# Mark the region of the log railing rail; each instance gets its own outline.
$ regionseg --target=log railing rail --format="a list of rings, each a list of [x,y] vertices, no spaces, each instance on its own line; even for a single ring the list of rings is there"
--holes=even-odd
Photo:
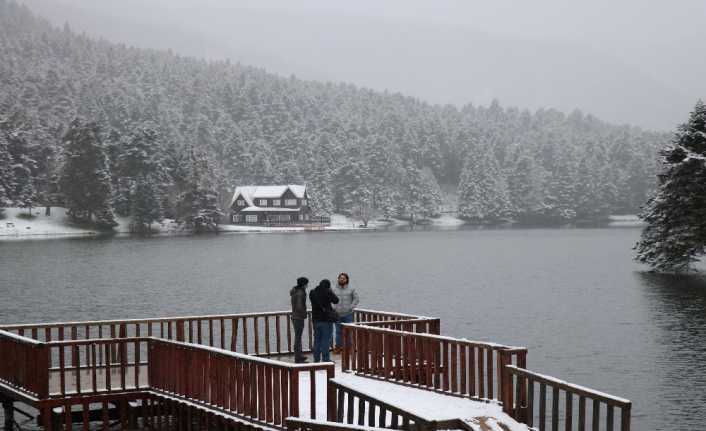
[[[439,392],[476,399],[502,401],[501,371],[501,352],[505,352],[510,362],[522,367],[526,366],[527,349],[492,343],[482,342],[424,333],[414,333],[405,331],[351,324],[343,324],[344,349],[342,356],[342,371],[354,371],[357,374],[415,386]]]
[[[571,430],[575,420],[579,431],[590,429],[596,431],[601,429],[611,431],[615,430],[615,409],[620,409],[620,418],[619,427],[620,431],[630,431],[631,401],[611,395],[511,365],[507,365],[503,368],[506,375],[503,380],[507,388],[503,405],[503,410],[514,418],[540,431],[548,430],[547,421],[551,426],[551,430],[558,430],[560,425],[567,430]],[[547,401],[547,392],[551,392],[551,406]],[[578,400],[578,406],[573,402]],[[563,397],[563,403],[559,402]]]

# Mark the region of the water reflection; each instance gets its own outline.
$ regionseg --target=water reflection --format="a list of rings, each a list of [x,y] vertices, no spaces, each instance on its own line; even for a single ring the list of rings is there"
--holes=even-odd
[[[679,422],[677,429],[703,429],[706,418],[706,333],[706,274],[670,274],[636,273],[645,288],[648,302],[649,321],[660,330],[653,335],[657,337],[655,345],[660,346],[660,352],[657,357],[653,377],[657,386],[656,391],[668,407],[675,421]]]

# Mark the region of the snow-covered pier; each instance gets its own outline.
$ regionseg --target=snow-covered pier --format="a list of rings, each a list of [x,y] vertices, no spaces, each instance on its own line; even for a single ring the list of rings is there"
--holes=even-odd
[[[148,428],[162,430],[321,430],[396,429],[419,430],[463,429],[482,430],[574,429],[630,429],[630,401],[527,370],[527,348],[441,336],[439,318],[357,309],[352,324],[344,325],[345,350],[330,363],[295,364],[292,360],[293,345],[290,312],[275,312],[126,320],[0,325],[0,398],[5,411],[5,431],[12,431],[16,404],[26,404],[38,410],[37,421],[48,431],[68,430],[80,423],[86,431],[93,421],[107,430],[118,423],[122,429]],[[313,343],[311,324],[304,335],[304,345]]]

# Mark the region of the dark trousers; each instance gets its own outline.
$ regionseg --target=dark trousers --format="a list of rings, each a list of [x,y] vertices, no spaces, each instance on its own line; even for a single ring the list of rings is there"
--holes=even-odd
[[[314,362],[318,362],[322,361],[326,362],[330,361],[330,350],[332,342],[333,328],[333,323],[328,321],[314,321],[314,341],[313,350]]]
[[[304,319],[292,319],[292,323],[294,330],[294,347],[293,345],[295,355],[295,359],[303,359],[302,348],[302,336],[306,320]]]

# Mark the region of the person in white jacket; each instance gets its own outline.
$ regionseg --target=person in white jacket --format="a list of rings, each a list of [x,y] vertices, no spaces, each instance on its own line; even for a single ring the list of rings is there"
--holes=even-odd
[[[341,319],[335,325],[335,344],[334,353],[340,353],[343,347],[342,338],[342,328],[341,323],[349,323],[353,322],[353,313],[359,302],[359,297],[354,287],[350,286],[350,276],[346,273],[342,273],[338,276],[336,285],[332,289],[334,294],[339,298],[339,302],[333,306]]]

